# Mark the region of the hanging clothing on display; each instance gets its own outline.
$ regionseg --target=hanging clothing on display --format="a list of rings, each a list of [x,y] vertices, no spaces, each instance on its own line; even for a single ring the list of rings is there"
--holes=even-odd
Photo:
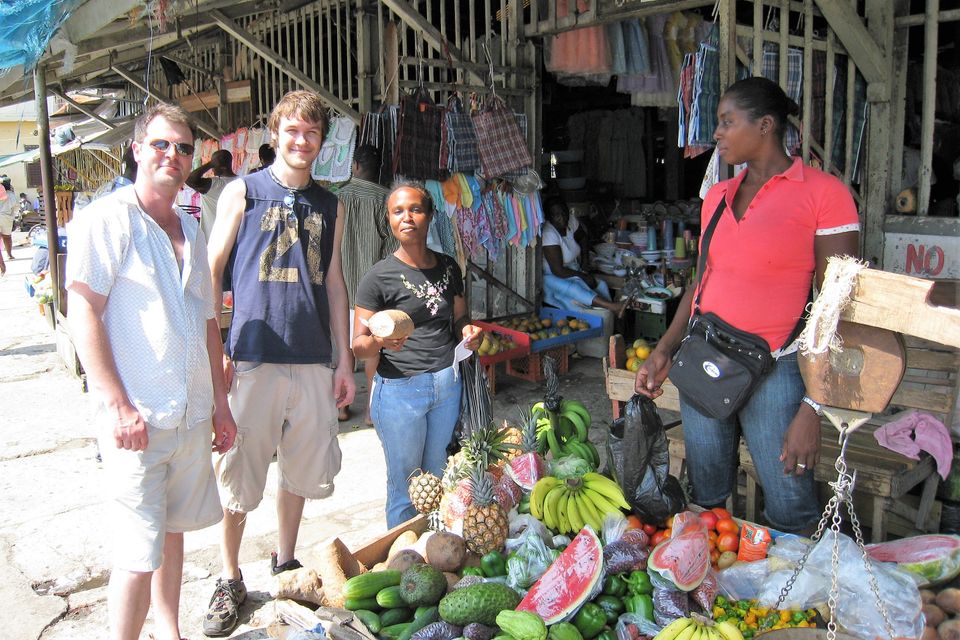
[[[443,120],[443,108],[435,105],[427,92],[421,88],[401,98],[400,113],[400,120],[397,132],[394,155],[393,173],[410,177],[425,179],[436,179],[442,177],[443,172],[439,169],[440,141],[439,131]]]
[[[351,119],[344,117],[336,117],[331,119],[327,132],[318,155],[314,162],[311,172],[314,179],[335,183],[348,181],[351,177],[352,163],[356,140],[357,127]]]
[[[445,115],[445,126],[447,138],[448,152],[447,167],[450,172],[472,172],[480,168],[480,157],[477,136],[471,116],[465,112],[460,97],[455,95],[450,98]]]
[[[772,43],[765,43],[763,49],[763,56],[761,73],[764,77],[780,84],[787,95],[799,105],[802,99],[803,77],[803,52],[800,48],[789,47],[787,54],[787,77],[785,81],[779,78],[780,72],[779,45]],[[788,125],[784,137],[784,143],[790,155],[797,155],[800,147],[800,132],[792,125]]]
[[[575,29],[561,33],[549,39],[549,53],[545,57],[547,71],[559,74],[584,75],[589,74],[611,74],[611,59],[605,27],[601,25]],[[569,15],[569,4],[567,0],[556,0],[556,14],[559,19]],[[589,9],[588,3],[583,0],[577,0],[577,10],[582,13]]]

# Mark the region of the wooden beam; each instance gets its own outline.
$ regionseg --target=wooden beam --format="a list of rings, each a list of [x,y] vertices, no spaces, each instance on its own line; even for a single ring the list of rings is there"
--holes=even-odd
[[[468,273],[473,273],[500,289],[508,295],[525,305],[531,309],[536,308],[533,302],[522,296],[506,284],[494,276],[486,270],[477,265],[471,261],[468,261],[467,268]]]
[[[72,99],[64,92],[60,91],[54,87],[50,87],[49,91],[62,99],[82,113],[102,123],[110,129],[114,129],[118,126],[103,118],[91,110],[83,106]]]
[[[848,3],[836,0],[815,0],[818,7],[854,61],[868,83],[877,87],[870,92],[874,102],[888,101],[890,96],[889,75],[885,73],[884,56],[881,48],[867,29],[854,7]]]
[[[251,85],[250,80],[225,82],[225,92],[211,91],[202,92],[182,97],[179,101],[180,106],[191,112],[220,107],[221,95],[225,96],[225,102],[229,104],[234,103],[248,102],[251,97]]]
[[[875,326],[937,342],[946,345],[960,348],[960,309],[930,305],[929,298],[935,282],[918,278],[871,269],[863,269],[858,275],[849,304],[842,310],[842,319],[867,325]]]
[[[914,26],[918,26],[923,25],[926,18],[926,14],[918,14],[914,15],[910,15],[897,18],[894,25],[898,29]],[[941,23],[947,22],[960,21],[960,9],[953,9],[940,11],[938,15],[938,21]]]
[[[251,49],[280,71],[306,88],[316,93],[335,109],[355,122],[359,124],[361,119],[360,114],[337,96],[318,84],[311,78],[285,60],[280,58],[278,53],[265,45],[251,33],[241,27],[219,10],[214,10],[210,14],[222,29]]]
[[[470,62],[457,45],[449,42],[438,29],[431,24],[408,0],[382,0],[383,4],[387,6],[405,22],[419,32],[427,43],[444,57],[448,57],[456,62],[465,63]],[[472,77],[472,81],[481,84],[486,84],[484,77],[469,69],[468,74]]]
[[[151,88],[141,81],[128,71],[117,66],[112,66],[113,70],[119,75],[138,88],[149,96],[165,104],[171,104],[171,102],[160,95],[156,90]],[[215,139],[219,140],[223,134],[218,129],[207,124],[198,118],[194,118],[197,127]]]

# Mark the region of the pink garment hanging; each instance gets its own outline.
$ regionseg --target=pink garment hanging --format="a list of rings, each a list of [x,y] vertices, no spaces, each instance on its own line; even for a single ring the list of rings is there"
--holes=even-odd
[[[928,453],[936,460],[938,474],[945,480],[950,470],[953,457],[953,448],[949,432],[943,423],[931,415],[917,411],[912,411],[876,429],[873,436],[881,446],[913,459],[919,459],[921,450]]]

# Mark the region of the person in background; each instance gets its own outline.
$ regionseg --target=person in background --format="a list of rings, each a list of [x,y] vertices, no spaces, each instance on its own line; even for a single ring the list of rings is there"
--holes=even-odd
[[[213,153],[209,162],[202,164],[196,169],[191,172],[186,181],[187,185],[201,194],[201,210],[200,225],[205,238],[209,239],[216,216],[217,202],[226,185],[238,178],[232,169],[233,156],[230,151],[221,149]],[[209,178],[203,177],[212,168],[213,176]]]
[[[544,279],[544,303],[560,308],[568,308],[571,302],[587,307],[598,307],[610,310],[619,317],[623,312],[626,303],[613,301],[608,285],[602,280],[598,281],[594,276],[581,270],[579,263],[581,249],[578,239],[579,224],[575,216],[571,215],[565,203],[561,198],[555,196],[547,199],[544,206],[546,220],[541,230]]]
[[[3,191],[0,201],[0,238],[2,238],[3,249],[8,260],[13,260],[12,249],[12,232],[19,205],[18,201],[10,180],[6,175],[0,181]]]
[[[829,256],[859,254],[859,217],[849,190],[841,181],[786,154],[783,141],[788,117],[800,111],[777,84],[759,76],[735,82],[724,92],[718,107],[718,125],[714,134],[719,155],[728,165],[747,164],[737,177],[719,183],[709,190],[701,209],[701,228],[705,229],[721,202],[725,205],[708,251],[707,264],[697,287],[688,287],[670,327],[636,374],[635,391],[652,399],[660,395],[671,365],[671,355],[685,337],[696,290],[701,289],[700,312],[712,312],[739,329],[761,336],[770,346],[777,362],[735,417],[722,421],[702,415],[680,396],[688,467],[693,489],[693,502],[707,509],[723,505],[733,490],[738,462],[739,439],[742,432],[753,458],[765,496],[765,518],[780,531],[810,534],[820,515],[813,472],[820,452],[820,406],[807,397],[797,364],[796,341],[789,341],[803,314],[813,283],[821,287]]]
[[[394,251],[399,245],[390,230],[385,207],[389,191],[378,183],[380,155],[377,149],[371,145],[360,145],[354,152],[351,180],[338,191],[337,195],[344,208],[344,233],[341,247],[343,270],[351,312],[351,327],[353,322],[356,291],[362,277],[376,263]],[[364,367],[369,391],[378,363],[378,356],[364,359]],[[341,409],[340,420],[349,419],[348,406]],[[368,404],[365,417],[366,424],[371,424]]]
[[[455,376],[454,350],[461,339],[468,339],[467,347],[472,351],[479,347],[482,330],[470,322],[463,292],[463,276],[455,260],[449,256],[429,250],[427,240],[433,207],[430,195],[421,183],[401,182],[395,185],[387,199],[387,213],[391,230],[400,247],[371,268],[361,279],[356,295],[353,349],[358,358],[380,357],[371,392],[371,416],[383,448],[387,466],[386,526],[392,528],[417,514],[407,493],[407,478],[417,468],[441,476],[446,462],[446,449],[451,440],[460,412],[462,381]],[[403,310],[412,318],[415,328],[409,337],[402,339],[385,339],[372,335],[365,323],[375,312],[389,309]]]
[[[224,367],[231,382],[229,399],[239,427],[238,446],[216,461],[224,512],[221,546],[222,569],[202,625],[207,636],[228,636],[238,623],[239,608],[247,594],[238,563],[246,516],[261,503],[271,461],[276,452],[280,479],[277,500],[279,543],[270,560],[273,575],[302,566],[294,556],[305,498],[320,499],[330,496],[341,465],[337,408],[351,404],[354,395],[353,356],[350,350],[347,295],[341,268],[340,248],[343,232],[343,211],[335,196],[312,180],[311,167],[320,150],[327,127],[327,113],[321,97],[305,90],[286,93],[269,117],[269,129],[279,155],[271,167],[228,184],[221,195],[209,247],[214,300],[221,300],[221,283],[227,262],[231,267],[234,304]]]
[[[260,146],[258,150],[258,156],[261,164],[250,173],[254,173],[262,170],[272,165],[276,157],[276,153],[273,147],[269,144],[265,143]]]
[[[120,188],[135,183],[137,175],[137,163],[134,157],[132,146],[128,146],[123,153],[121,164],[121,174],[100,187],[93,196],[93,201]]]
[[[143,114],[135,125],[133,149],[140,168],[136,182],[92,203],[70,224],[70,248],[66,267],[72,338],[98,404],[96,418],[106,483],[113,497],[110,520],[104,528],[113,534],[113,563],[108,592],[110,639],[137,640],[152,601],[155,613],[157,640],[181,639],[178,618],[183,559],[183,533],[213,525],[222,517],[209,453],[229,451],[236,435],[223,374],[220,332],[210,304],[210,278],[205,245],[198,241],[197,224],[174,208],[175,199],[190,169],[195,131],[186,111],[162,103]]]

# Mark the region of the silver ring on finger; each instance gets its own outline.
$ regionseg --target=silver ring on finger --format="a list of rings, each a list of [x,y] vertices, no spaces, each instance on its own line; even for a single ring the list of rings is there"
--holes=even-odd
[[[807,465],[801,463],[797,463],[796,466],[799,469],[805,470],[807,467]]]

